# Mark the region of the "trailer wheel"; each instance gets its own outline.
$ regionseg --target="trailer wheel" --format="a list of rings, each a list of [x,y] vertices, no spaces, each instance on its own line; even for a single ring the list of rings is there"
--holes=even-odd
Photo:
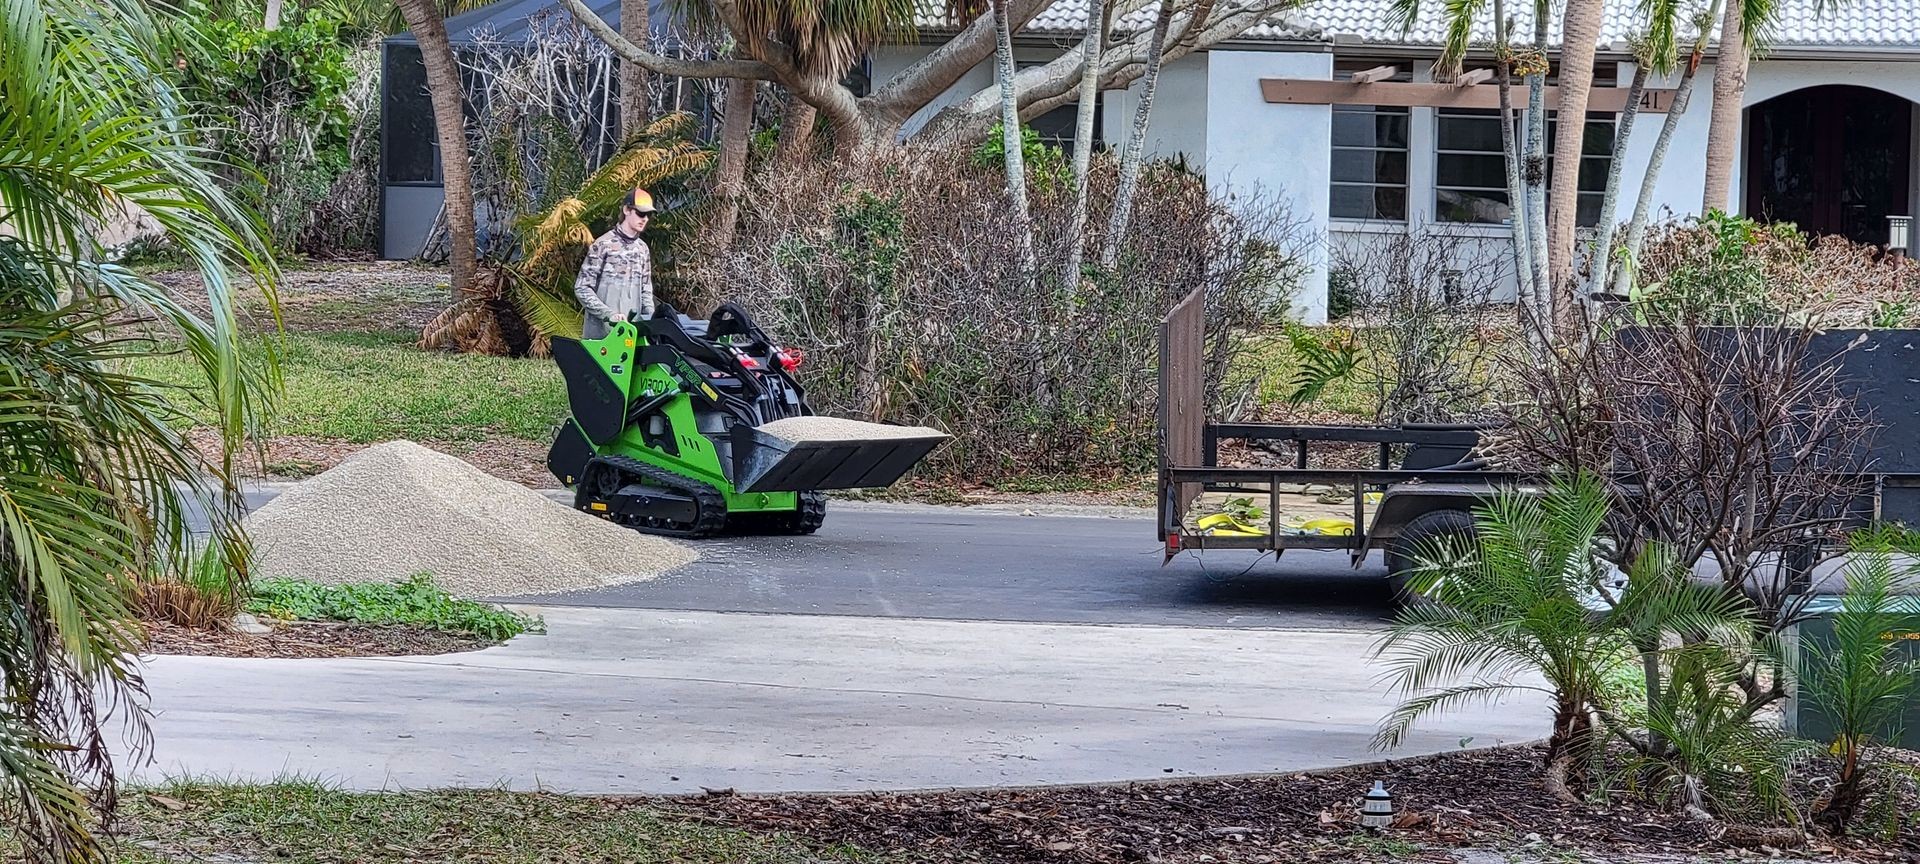
[[[1467,511],[1456,509],[1440,509],[1424,513],[1407,523],[1387,548],[1386,558],[1390,594],[1396,607],[1415,602],[1431,602],[1413,591],[1411,584],[1418,559],[1434,547],[1449,540],[1470,542],[1476,533],[1472,517]]]

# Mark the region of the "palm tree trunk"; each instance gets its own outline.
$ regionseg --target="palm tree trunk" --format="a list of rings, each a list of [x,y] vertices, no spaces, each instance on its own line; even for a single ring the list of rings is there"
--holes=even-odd
[[[789,92],[782,118],[779,137],[776,148],[775,161],[782,165],[790,165],[802,160],[811,150],[817,114],[815,107]]]
[[[1521,163],[1522,159],[1514,129],[1515,116],[1512,101],[1512,75],[1511,46],[1503,0],[1494,0],[1499,106],[1503,156],[1509,212],[1508,220],[1514,260],[1516,285],[1516,306],[1523,310],[1531,308],[1537,288],[1532,282],[1531,249],[1527,232],[1528,222],[1525,216]],[[1532,328],[1522,331],[1532,335]]]
[[[1578,203],[1578,179],[1583,149],[1585,120],[1593,78],[1594,56],[1600,32],[1603,0],[1566,0],[1559,82],[1558,123],[1553,167],[1549,246],[1549,289],[1555,331],[1564,334],[1572,330],[1574,309],[1573,271]]]
[[[1541,72],[1526,77],[1529,90],[1524,180],[1526,186],[1525,217],[1528,221],[1527,234],[1530,250],[1530,264],[1535,293],[1527,313],[1533,319],[1528,323],[1543,335],[1550,335],[1551,323],[1548,293],[1551,289],[1547,272],[1548,256],[1545,205],[1546,160],[1545,143],[1546,110],[1544,104],[1545,73]],[[1548,4],[1539,2],[1536,9],[1535,48],[1544,55],[1547,38]]]
[[[1636,70],[1630,85],[1625,108],[1620,119],[1612,149],[1607,180],[1599,216],[1598,233],[1592,252],[1593,267],[1592,286],[1595,291],[1602,291],[1610,284],[1609,271],[1612,259],[1612,244],[1617,225],[1615,217],[1619,187],[1624,165],[1624,152],[1629,140],[1649,75],[1646,63],[1636,64]]]
[[[1148,131],[1166,37],[1169,29],[1175,0],[1160,0],[1159,7],[1149,45],[1141,86],[1141,94],[1132,131],[1120,164],[1120,174],[1107,235],[1101,257],[1102,267],[1109,268],[1116,266],[1120,245],[1124,240],[1129,223],[1143,157],[1145,136]]]
[[[715,222],[712,243],[712,252],[723,253],[732,249],[738,221],[740,196],[743,186],[750,140],[757,82],[749,79],[729,78],[727,82],[722,113],[719,156],[715,174],[714,193],[719,202],[719,209]]]
[[[1706,172],[1701,211],[1728,210],[1732,171],[1737,157],[1748,62],[1743,4],[1740,0],[1725,3],[1712,90],[1713,95],[1706,155]]]
[[[1023,278],[1030,281],[1036,274],[1035,256],[1025,177],[1024,152],[1015,86],[1015,66],[1011,42],[1011,27],[1006,0],[991,0],[996,32],[996,73],[1000,90],[1002,135],[1006,182],[1013,222],[1017,257]]]
[[[1614,275],[1613,294],[1625,296],[1630,291],[1649,219],[1655,187],[1678,124],[1688,105],[1695,81],[1700,58],[1697,50],[1687,65],[1678,84],[1670,107],[1654,145],[1645,176],[1642,180],[1634,213],[1629,222],[1621,265]]]
[[[1104,50],[1105,33],[1110,24],[1111,3],[1102,1],[1099,16],[1089,15],[1087,30],[1082,42],[1083,67],[1078,89],[1074,149],[1072,168],[1075,198],[1068,234],[1068,249],[1062,272],[1062,288],[1070,290],[1079,284],[1084,255],[1089,197],[1088,181],[1099,95],[1100,58]]]
[[[620,60],[620,100],[619,115],[622,137],[629,136],[648,125],[650,109],[650,95],[648,87],[648,71],[638,63]],[[620,13],[621,36],[643,49],[651,47],[649,12],[649,0],[621,0]]]
[[[471,288],[476,264],[475,217],[470,158],[463,104],[464,99],[458,64],[437,5],[431,0],[396,0],[419,45],[423,59],[439,144],[453,296],[456,303]]]

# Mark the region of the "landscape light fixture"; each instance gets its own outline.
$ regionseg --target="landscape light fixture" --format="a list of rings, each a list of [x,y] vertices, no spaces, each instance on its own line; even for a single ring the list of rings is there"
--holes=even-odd
[[[1906,257],[1910,249],[1911,225],[1911,217],[1907,215],[1894,215],[1887,217],[1889,225],[1889,237],[1887,245],[1889,253],[1899,258]]]
[[[1384,787],[1384,782],[1376,779],[1372,788],[1365,795],[1361,811],[1361,822],[1364,827],[1380,829],[1391,827],[1394,816],[1394,811],[1391,796]]]

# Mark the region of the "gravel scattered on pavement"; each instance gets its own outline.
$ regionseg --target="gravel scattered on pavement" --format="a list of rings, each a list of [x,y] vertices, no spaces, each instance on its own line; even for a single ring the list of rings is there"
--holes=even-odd
[[[247,518],[244,524],[255,545],[254,577],[310,580],[326,584],[377,581],[395,582],[424,571],[451,594],[472,598],[561,592],[651,579],[698,557],[688,546],[627,529],[556,503],[519,484],[489,476],[466,462],[409,441],[395,441],[358,451],[334,468],[290,488]]]

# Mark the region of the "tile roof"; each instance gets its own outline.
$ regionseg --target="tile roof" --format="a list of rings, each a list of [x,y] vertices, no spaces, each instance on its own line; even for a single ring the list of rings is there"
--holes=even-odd
[[[1780,18],[1765,42],[1773,49],[1807,48],[1920,51],[1920,11],[1913,0],[1854,0],[1823,4],[1818,0],[1779,0]],[[1438,46],[1444,38],[1444,0],[1422,0],[1420,13],[1412,27],[1403,31],[1392,20],[1393,0],[1309,0],[1305,4],[1269,18],[1246,31],[1241,38],[1252,41],[1338,41],[1400,46]],[[1037,15],[1022,32],[1045,36],[1077,36],[1083,32],[1091,0],[1059,0]],[[1600,45],[1623,47],[1641,25],[1635,2],[1608,0]],[[955,23],[926,5],[918,23],[924,29],[936,32],[953,29]],[[1530,33],[1532,4],[1516,1],[1508,5],[1518,33]],[[1152,22],[1152,5],[1128,15],[1115,28],[1124,32],[1147,27]],[[1491,12],[1474,34],[1477,42],[1491,39]],[[1549,43],[1558,44],[1560,23],[1557,15],[1550,23]]]

